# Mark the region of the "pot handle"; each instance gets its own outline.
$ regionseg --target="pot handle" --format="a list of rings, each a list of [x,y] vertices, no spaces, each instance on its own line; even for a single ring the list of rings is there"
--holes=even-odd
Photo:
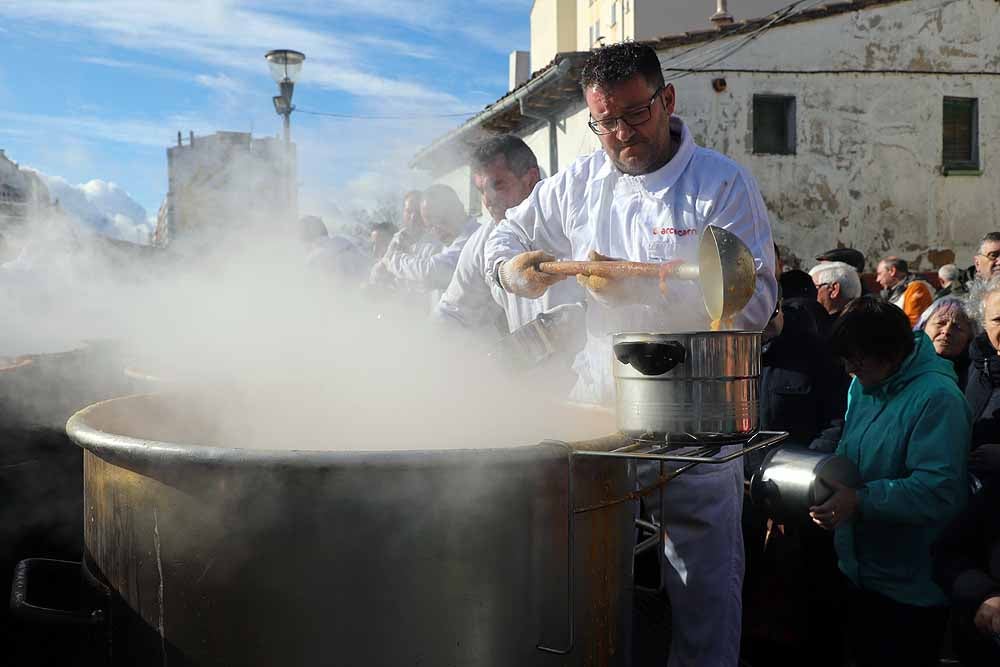
[[[649,376],[656,376],[665,374],[686,360],[686,350],[682,343],[675,341],[664,341],[662,342],[632,342],[618,343],[613,346],[615,356],[620,363],[633,366],[639,373]]]
[[[81,563],[77,562],[43,558],[31,558],[20,561],[15,568],[11,591],[10,608],[14,614],[27,620],[51,624],[76,625],[96,625],[104,622],[104,611],[100,609],[62,609],[38,605],[29,601],[33,583],[43,587],[42,581],[53,582],[68,583],[74,579],[79,583]]]

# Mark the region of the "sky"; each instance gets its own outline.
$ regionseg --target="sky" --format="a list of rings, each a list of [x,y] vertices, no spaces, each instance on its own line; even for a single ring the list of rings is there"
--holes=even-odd
[[[380,190],[421,184],[406,166],[414,152],[465,119],[427,116],[480,110],[506,93],[508,52],[528,48],[530,0],[489,1],[483,0],[243,0],[0,0],[0,145],[15,162],[82,188],[93,180],[115,184],[154,217],[167,190],[166,147],[175,144],[177,131],[199,135],[225,130],[275,136],[282,127],[270,100],[278,92],[263,56],[269,49],[286,48],[302,51],[307,57],[292,100],[299,109],[341,114],[405,116],[400,120],[346,120],[293,112],[291,133],[299,148],[300,208],[355,208]]]

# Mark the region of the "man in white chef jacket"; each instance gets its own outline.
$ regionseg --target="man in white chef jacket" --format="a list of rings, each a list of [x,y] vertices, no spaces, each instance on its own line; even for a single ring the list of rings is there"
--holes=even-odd
[[[734,321],[734,329],[762,330],[774,309],[777,293],[771,232],[765,206],[754,179],[746,169],[721,154],[695,145],[688,127],[674,114],[676,95],[672,85],[665,85],[655,50],[636,43],[622,43],[595,50],[581,72],[581,82],[593,129],[603,146],[537,186],[527,200],[510,211],[486,244],[485,277],[514,295],[538,297],[560,279],[537,271],[538,263],[554,259],[580,260],[610,258],[647,262],[696,261],[700,234],[709,223],[726,229],[741,238],[756,259],[756,293]],[[670,666],[735,666],[738,662],[741,622],[741,590],[744,567],[741,529],[742,465],[738,460],[729,464],[696,466],[664,487],[663,577],[674,608]],[[706,330],[711,326],[698,286],[675,281],[661,294],[654,281],[608,281],[588,277],[581,280],[588,289],[588,343],[574,365],[579,379],[571,397],[594,404],[614,402],[610,335],[619,332],[678,332]]]
[[[481,195],[485,211],[480,220],[480,227],[465,244],[450,282],[435,309],[435,314],[444,319],[454,321],[489,338],[496,339],[500,334],[496,327],[497,320],[502,320],[507,332],[512,332],[535,318],[541,313],[559,305],[580,302],[585,298],[580,285],[567,281],[555,286],[537,299],[523,298],[483,281],[482,276],[486,242],[508,209],[518,205],[528,197],[541,178],[536,156],[523,140],[514,135],[505,134],[492,137],[481,142],[473,152],[471,161],[473,180]]]

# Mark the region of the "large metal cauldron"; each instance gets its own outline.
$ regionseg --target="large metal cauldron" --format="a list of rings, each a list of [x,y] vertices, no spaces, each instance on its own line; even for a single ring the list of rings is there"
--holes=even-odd
[[[613,335],[614,373],[616,387],[618,426],[621,432],[638,439],[697,444],[724,444],[744,442],[757,433],[759,424],[759,387],[761,343],[761,332],[737,331],[721,331],[670,334],[626,333]]]
[[[429,666],[620,665],[627,661],[632,557],[634,539],[631,502],[572,516],[568,495],[571,482],[577,507],[627,496],[631,488],[626,461],[570,458],[573,447],[607,449],[624,444],[617,437],[572,445],[554,442],[518,447],[424,451],[295,451],[289,442],[274,443],[282,450],[239,449],[196,445],[214,442],[213,418],[199,403],[174,396],[133,396],[97,404],[76,414],[66,426],[71,438],[84,448],[86,571],[111,590],[109,662],[122,665],[425,665]],[[574,590],[574,639],[570,638],[567,593]],[[538,649],[570,648],[567,657]],[[571,564],[567,546],[572,531],[575,553]]]

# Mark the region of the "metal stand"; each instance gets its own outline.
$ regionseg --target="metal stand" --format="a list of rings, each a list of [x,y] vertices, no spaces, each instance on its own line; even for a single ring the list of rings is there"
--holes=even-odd
[[[698,446],[697,441],[672,444],[644,441],[638,441],[610,451],[575,451],[567,446],[567,514],[568,556],[567,560],[568,580],[568,640],[567,647],[560,649],[537,644],[535,648],[544,652],[559,655],[566,655],[573,651],[575,636],[575,602],[574,598],[575,558],[574,520],[576,515],[603,509],[636,500],[661,488],[672,479],[699,464],[717,465],[729,462],[753,452],[773,446],[783,441],[790,435],[786,432],[768,432],[759,432],[743,442]],[[575,457],[597,457],[659,462],[661,474],[654,483],[616,499],[580,508],[575,507],[573,487]],[[649,522],[637,522],[637,527],[654,534],[637,545],[636,552],[649,550],[659,543],[661,536],[660,526]],[[683,463],[675,470],[663,473],[663,462]],[[735,451],[724,455],[720,455],[722,447],[738,447]],[[694,450],[686,454],[680,454],[675,452],[689,449]]]

